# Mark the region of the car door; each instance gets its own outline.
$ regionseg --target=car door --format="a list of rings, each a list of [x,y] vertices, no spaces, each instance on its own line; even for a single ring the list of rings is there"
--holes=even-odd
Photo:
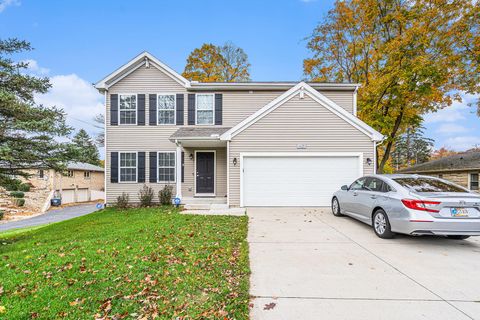
[[[351,214],[355,215],[355,208],[359,191],[362,190],[364,184],[366,180],[366,178],[362,177],[353,182],[350,186],[348,190],[345,194],[343,201],[341,201],[340,205],[344,210],[347,214]]]
[[[371,215],[378,202],[382,199],[383,181],[377,178],[373,177],[368,177],[361,191],[358,192],[356,209],[357,207],[357,212],[361,217],[361,219],[367,221],[371,220]]]

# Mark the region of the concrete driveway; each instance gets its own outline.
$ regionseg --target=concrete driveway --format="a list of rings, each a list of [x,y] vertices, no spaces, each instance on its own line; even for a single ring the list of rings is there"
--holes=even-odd
[[[339,218],[333,216],[329,209],[273,208],[248,208],[247,213],[250,218],[248,239],[250,244],[252,319],[350,319],[354,320],[365,319],[480,319],[480,238],[473,238],[463,241],[448,240],[443,238],[398,236],[392,240],[383,240],[376,237],[370,227],[347,217]]]

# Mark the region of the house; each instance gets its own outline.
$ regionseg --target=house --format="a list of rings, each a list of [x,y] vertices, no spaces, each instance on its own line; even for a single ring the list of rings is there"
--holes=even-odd
[[[105,96],[106,116],[106,203],[113,203],[125,191],[132,202],[138,201],[138,190],[146,183],[157,192],[167,184],[173,185],[176,196],[185,204],[203,202],[233,207],[256,206],[329,206],[334,191],[362,175],[375,173],[375,146],[384,137],[356,117],[356,95],[359,84],[336,83],[278,82],[210,83],[189,81],[150,54],[145,51],[94,85]]]
[[[426,175],[438,177],[447,180],[474,191],[479,191],[480,158],[480,151],[473,151],[471,152],[461,153],[420,164],[400,170],[399,173],[410,173]]]

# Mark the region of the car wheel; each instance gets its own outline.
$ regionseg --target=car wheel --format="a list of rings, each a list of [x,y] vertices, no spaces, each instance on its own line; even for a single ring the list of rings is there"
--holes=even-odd
[[[394,237],[394,233],[391,230],[391,226],[388,217],[386,213],[383,209],[379,209],[374,213],[373,218],[373,228],[376,235],[381,238],[386,239],[390,239]]]
[[[448,239],[457,240],[464,240],[470,237],[471,236],[463,235],[451,235],[447,236]]]
[[[344,216],[345,215],[341,214],[339,202],[337,198],[335,196],[332,200],[332,211],[333,215],[337,216],[338,217]]]

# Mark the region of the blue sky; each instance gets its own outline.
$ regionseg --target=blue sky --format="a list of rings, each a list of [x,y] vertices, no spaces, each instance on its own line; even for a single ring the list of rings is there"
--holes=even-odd
[[[91,85],[142,51],[147,50],[178,72],[182,72],[188,53],[205,42],[220,44],[230,40],[247,51],[252,66],[251,75],[253,80],[261,81],[302,80],[302,60],[309,55],[305,39],[334,3],[330,0],[234,1],[173,1],[102,1],[84,0],[72,1],[48,0],[44,1],[26,0],[0,0],[0,38],[16,37],[30,41],[36,50],[15,58],[31,61],[31,72],[51,77],[53,87],[50,93],[37,98],[40,103],[61,105],[69,114],[69,123],[76,128],[84,128],[93,135],[95,128],[91,125],[93,115],[102,112],[102,97],[96,93]],[[446,146],[460,151],[480,142],[480,121],[465,104],[457,103],[452,107],[426,117],[427,136],[436,139],[436,147]]]

